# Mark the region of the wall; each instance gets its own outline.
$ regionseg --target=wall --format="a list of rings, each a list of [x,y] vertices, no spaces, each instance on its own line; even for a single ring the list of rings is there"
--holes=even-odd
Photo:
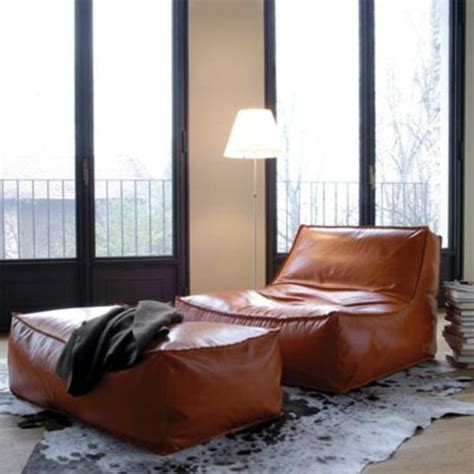
[[[465,231],[464,236],[465,244],[464,277],[470,280],[474,280],[474,177],[474,85],[474,0],[467,0],[466,37],[466,94],[465,149]]]
[[[237,109],[248,107],[262,107],[264,103],[264,75],[263,0],[189,0],[189,70],[193,72],[189,77],[190,162],[189,167],[190,193],[190,252],[191,292],[248,287],[252,286],[253,251],[252,190],[252,163],[236,160],[225,160],[222,155]],[[474,18],[474,0],[467,0],[466,45],[466,69],[465,214],[465,278],[474,280],[474,161]],[[264,195],[263,162],[259,166],[258,250],[259,284],[264,284]]]
[[[190,224],[190,255],[191,293],[253,286],[253,165],[251,161],[223,159],[223,152],[237,111],[242,108],[264,107],[264,69],[263,0],[189,0],[189,150]],[[264,169],[262,160],[259,164],[258,248],[259,266],[259,285],[264,284]]]

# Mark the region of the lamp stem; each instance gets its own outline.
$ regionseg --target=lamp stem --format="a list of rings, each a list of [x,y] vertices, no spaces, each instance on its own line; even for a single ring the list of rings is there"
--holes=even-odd
[[[257,289],[257,159],[254,159],[253,186],[253,206],[254,228],[253,244],[254,246],[254,273],[253,277],[254,289]]]

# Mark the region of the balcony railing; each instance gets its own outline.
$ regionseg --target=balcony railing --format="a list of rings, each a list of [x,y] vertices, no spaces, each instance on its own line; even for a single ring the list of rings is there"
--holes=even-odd
[[[297,181],[279,180],[277,190],[278,208],[278,252],[287,253],[300,223],[330,225],[357,225],[359,221],[359,182],[311,181]],[[378,182],[376,186],[376,222],[380,225],[411,225],[430,224],[429,205],[429,188],[428,183],[414,182],[407,183],[393,182]]]
[[[135,179],[133,180],[96,180],[95,191],[96,255],[100,257],[123,256],[155,256],[172,255],[173,248],[172,179]]]
[[[76,254],[76,217],[74,180],[45,179],[41,180],[0,180],[0,259],[74,258]],[[146,179],[128,180],[95,180],[95,227],[96,253],[97,257],[167,255],[173,254],[172,183],[170,179],[153,180]],[[283,253],[288,250],[300,223],[314,223],[332,225],[357,225],[359,221],[359,182],[278,181],[278,250]],[[407,225],[430,224],[429,207],[429,187],[427,183],[408,183],[382,182],[377,184],[376,222],[382,225]]]
[[[74,258],[76,254],[76,219],[75,180],[57,179],[9,179],[0,181],[0,259],[29,259]],[[172,183],[170,179],[151,180],[147,179],[128,180],[95,180],[96,256],[101,257],[128,256],[169,255],[173,253]]]

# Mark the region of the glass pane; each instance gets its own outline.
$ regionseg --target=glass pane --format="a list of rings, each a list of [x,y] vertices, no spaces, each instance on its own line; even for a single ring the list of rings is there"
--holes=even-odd
[[[442,235],[444,246],[448,246],[448,193],[449,83],[449,0],[375,0],[376,85],[376,136],[376,223],[380,225],[414,225],[427,224],[435,232]]]
[[[278,230],[277,245],[278,252],[288,251],[299,224],[359,224],[359,71],[358,0],[325,1],[321,0],[276,0],[276,63],[277,115],[286,146],[286,153],[277,161],[277,226]]]
[[[101,0],[94,2],[94,80],[95,182],[96,255],[100,257],[119,256],[168,255],[173,254],[172,168],[172,0]]]
[[[74,134],[74,2],[70,0],[17,0],[0,2],[0,58],[1,62],[0,91],[0,259],[75,258],[76,252],[74,161],[75,157]]]

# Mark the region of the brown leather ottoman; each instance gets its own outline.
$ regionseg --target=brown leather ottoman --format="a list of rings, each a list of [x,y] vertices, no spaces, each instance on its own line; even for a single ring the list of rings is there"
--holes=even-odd
[[[84,321],[100,315],[111,307],[96,307],[53,311],[13,316],[9,343],[9,371],[11,391],[17,396],[45,408],[64,412],[115,435],[137,442],[159,453],[168,453],[253,424],[279,416],[281,412],[282,393],[280,388],[281,366],[277,331],[216,323],[182,323],[172,328],[167,338],[151,346],[147,352],[144,361],[130,369],[106,374],[96,388],[84,396],[73,397],[67,393],[63,381],[55,374],[55,366],[64,344],[71,332]]]

